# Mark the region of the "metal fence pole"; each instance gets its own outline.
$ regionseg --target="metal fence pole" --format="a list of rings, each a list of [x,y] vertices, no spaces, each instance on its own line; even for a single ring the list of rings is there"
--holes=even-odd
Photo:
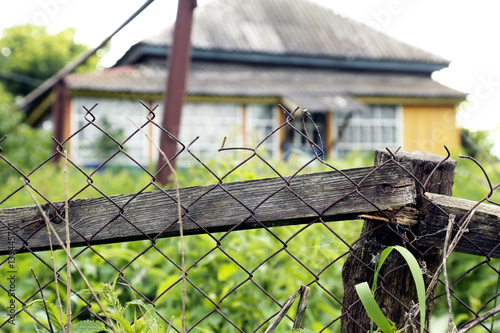
[[[190,61],[191,41],[191,33],[193,17],[193,12],[197,4],[197,0],[179,0],[178,5],[177,17],[174,28],[173,39],[173,43],[167,59],[168,73],[166,87],[163,100],[164,104],[164,111],[162,125],[173,137],[178,138],[179,134],[182,108],[186,91],[186,84]],[[167,158],[172,159],[171,163],[174,167],[175,163],[174,156],[178,148],[177,142],[169,136],[166,132],[162,132],[160,140],[160,148],[166,154]],[[158,169],[165,169],[158,174],[158,181],[163,184],[167,184],[170,174],[170,168],[164,167],[166,163],[160,154],[158,160]]]

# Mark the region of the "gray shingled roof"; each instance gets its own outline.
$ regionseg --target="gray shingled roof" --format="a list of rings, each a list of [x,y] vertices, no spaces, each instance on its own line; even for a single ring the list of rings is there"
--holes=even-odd
[[[353,97],[385,97],[464,98],[464,94],[439,84],[431,79],[427,68],[423,71],[408,71],[407,64],[422,64],[429,66],[446,67],[446,60],[391,38],[356,21],[336,14],[332,11],[308,0],[213,0],[206,5],[196,9],[192,35],[193,54],[200,50],[212,54],[245,54],[246,58],[217,59],[196,58],[192,61],[187,84],[187,94],[194,95],[248,97],[278,97],[314,111],[337,110],[351,111],[362,107]],[[66,78],[70,89],[77,90],[163,94],[167,72],[164,59],[160,63],[136,56],[135,61],[123,61],[121,65],[99,73],[71,75]],[[353,70],[348,66],[285,66],[281,62],[245,61],[256,58],[247,55],[277,55],[273,60],[334,59],[340,59],[345,63],[382,63],[403,64],[402,68],[394,65],[390,72],[381,69],[368,71]],[[130,59],[134,58],[133,53],[142,48],[146,52],[165,52],[171,41],[171,27],[159,34],[143,41],[129,51]]]
[[[191,65],[187,86],[187,95],[233,96],[246,97],[273,97],[288,98],[297,103],[308,104],[301,106],[314,111],[335,103],[337,96],[355,96],[420,97],[463,98],[464,94],[444,86],[423,75],[390,73],[356,72],[322,69],[256,66],[240,64],[223,64],[198,62]],[[92,74],[73,74],[65,78],[71,90],[147,93],[163,94],[167,72],[164,66],[153,64],[140,64],[142,65],[123,66]]]
[[[449,63],[445,59],[399,41],[354,20],[337,14],[331,10],[307,0],[213,0],[206,5],[196,8],[192,33],[192,45],[194,49],[234,52],[288,55],[306,55],[310,56],[355,59],[432,63]],[[171,44],[172,26],[159,34],[143,40],[142,44],[158,46],[166,46]]]

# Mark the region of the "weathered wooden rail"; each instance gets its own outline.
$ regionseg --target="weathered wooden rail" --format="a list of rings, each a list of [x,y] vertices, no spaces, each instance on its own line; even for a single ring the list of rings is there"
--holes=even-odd
[[[472,254],[494,258],[500,258],[500,249],[498,246],[500,242],[500,207],[492,204],[481,204],[477,205],[477,202],[433,193],[426,193],[426,197],[431,201],[426,201],[422,210],[425,214],[425,229],[421,233],[423,237],[418,240],[419,245],[424,246],[430,246],[443,239],[446,231],[444,229],[448,222],[448,217],[444,212],[455,215],[455,222],[464,221],[473,208],[477,206],[464,235],[464,239],[455,247],[455,252]],[[477,246],[472,246],[469,240],[473,241]]]
[[[366,217],[381,210],[389,216],[398,211],[392,221],[405,225],[417,223],[417,216],[410,211],[398,210],[402,207],[415,205],[416,189],[414,180],[407,171],[412,169],[408,162],[402,164],[406,170],[392,162],[376,169],[372,167],[351,169],[343,171],[352,181],[338,171],[296,176],[287,184],[282,178],[274,178],[179,189],[184,231],[187,235],[208,232],[222,232],[237,228],[238,230],[309,223],[319,220],[328,221],[339,221]],[[69,203],[72,247],[83,246],[89,242],[99,244],[145,239],[149,237],[170,237],[179,235],[178,215],[175,190],[160,191],[112,196],[108,198],[96,198],[75,200]],[[48,234],[38,208],[34,206],[0,209],[0,255],[11,253],[8,239],[14,238],[16,245],[24,253],[23,244],[33,251],[47,250],[49,246]],[[444,238],[448,219],[442,211],[456,215],[457,222],[477,203],[466,200],[427,192],[428,199],[419,210],[418,245],[430,246]],[[500,249],[491,252],[500,240],[500,207],[480,203],[470,224],[466,237],[481,245],[481,249],[472,246],[464,239],[456,248],[457,252],[481,255],[487,254],[491,257],[500,258]],[[45,203],[44,208],[55,223],[54,227],[62,236],[65,227],[49,205]],[[51,206],[58,207],[63,215],[64,202],[56,202]],[[353,182],[360,184],[358,191]],[[384,216],[379,213],[379,219],[384,220]],[[58,243],[54,237],[53,244]]]
[[[415,203],[415,189],[412,177],[398,166],[392,163],[374,171],[375,167],[346,170],[344,175],[338,171],[296,176],[287,184],[282,178],[276,178],[179,189],[184,235],[227,231],[235,228],[239,230],[246,229],[308,223],[315,221],[320,217],[324,221],[337,221],[357,218],[358,214],[375,212],[382,210],[394,210]],[[170,237],[179,235],[178,212],[175,190],[149,192],[138,195],[132,194],[113,196],[109,198],[97,198],[76,200],[69,203],[69,222],[72,228],[70,235],[72,247],[83,246],[90,242],[97,244],[145,239],[149,237]],[[21,253],[28,247],[33,251],[47,250],[49,246],[49,236],[36,206],[0,209],[0,220],[9,226],[0,225],[0,255],[9,253],[8,239],[13,237]],[[50,218],[58,223],[53,225],[59,234],[65,234],[65,226],[52,208],[47,210]],[[52,204],[63,212],[64,202]],[[58,244],[54,235],[51,243]],[[359,184],[358,190],[353,182]]]

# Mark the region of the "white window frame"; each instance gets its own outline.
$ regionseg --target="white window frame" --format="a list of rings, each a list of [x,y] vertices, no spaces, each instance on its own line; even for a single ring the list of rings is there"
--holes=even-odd
[[[84,119],[86,112],[83,106],[90,110],[97,103],[98,105],[92,110],[92,115],[96,118],[94,122],[98,126],[102,128],[102,121],[104,117],[116,128],[114,129],[123,128],[124,136],[122,140],[126,138],[137,129],[125,115],[129,117],[139,126],[146,122],[146,117],[148,112],[138,101],[126,99],[110,98],[102,98],[79,96],[75,96],[71,102],[71,110],[72,110],[70,122],[71,133],[74,133],[87,124],[87,120]],[[101,135],[101,132],[89,125],[87,128],[73,137],[70,141],[70,146],[69,153],[72,159],[84,165],[96,166],[105,161],[101,158],[93,157],[92,148],[86,148],[82,146],[81,140],[91,132],[97,131],[96,134]],[[148,166],[151,161],[149,145],[149,141],[143,133],[136,133],[124,146],[127,153],[144,166]],[[137,166],[134,162],[127,157],[123,156],[116,156],[110,161],[110,165]]]
[[[225,158],[217,151],[221,146],[224,136],[227,136],[226,147],[246,147],[253,148],[266,136],[270,133],[263,133],[268,130],[272,131],[279,125],[278,108],[267,104],[253,103],[246,104],[230,103],[187,102],[184,106],[181,119],[181,125],[179,139],[183,144],[187,145],[199,135],[199,139],[189,149],[204,162],[210,159]],[[138,125],[142,125],[147,119],[148,111],[138,101],[125,99],[77,96],[72,99],[71,106],[71,133],[75,132],[86,124],[84,106],[89,109],[95,104],[99,103],[92,113],[96,118],[96,124],[100,126],[103,117],[107,118],[112,125],[124,128],[124,136],[128,137],[136,128],[123,114],[130,116]],[[131,156],[144,166],[157,162],[158,154],[144,134],[138,132],[125,146]],[[83,147],[81,140],[92,131],[89,127],[71,139],[70,153],[73,159],[85,165],[95,166],[103,162],[92,153],[92,147],[87,148]],[[278,158],[280,154],[280,139],[277,132],[263,146],[270,151],[272,158]],[[181,167],[187,167],[198,163],[191,156],[188,152],[184,151],[179,157],[177,165]],[[163,115],[163,102],[151,103],[153,107],[157,105],[154,122],[161,126]],[[152,128],[146,127],[146,131],[150,133],[155,143],[159,144],[161,132],[154,124]],[[123,156],[111,160],[112,165],[135,165],[131,160]],[[271,116],[258,121],[259,109],[269,111]],[[223,153],[228,156],[227,152]]]
[[[246,136],[245,145],[251,148],[253,148],[279,126],[278,108],[274,106],[266,104],[246,104],[244,107],[246,108],[245,113],[245,126],[244,135]],[[280,137],[279,132],[276,132],[264,142],[262,146],[266,147],[271,157],[277,159],[280,155]],[[254,113],[258,111],[258,108],[264,109],[263,112],[269,112],[271,116],[265,119],[256,118]]]
[[[212,159],[231,158],[228,152],[218,152],[224,137],[227,137],[225,147],[239,147],[254,148],[258,142],[265,137],[259,128],[265,127],[271,125],[271,132],[279,125],[278,108],[268,104],[254,103],[243,104],[239,103],[209,102],[186,102],[184,105],[181,118],[181,128],[179,134],[179,140],[186,145],[187,145],[199,135],[199,139],[189,148],[195,156],[206,162]],[[206,124],[200,124],[193,126],[189,123],[203,121],[203,115],[212,120],[217,116],[217,110],[225,107],[234,107],[235,114],[233,118],[234,122],[230,122],[226,125],[217,127],[217,138],[211,134],[206,135]],[[257,124],[252,116],[253,108],[258,108],[261,106],[269,110],[271,114],[271,118]],[[180,167],[188,167],[199,164],[186,150],[179,157],[176,165]],[[280,152],[280,145],[278,132],[268,139],[272,141],[271,145],[263,145],[267,148],[270,147],[272,158],[279,158]],[[153,103],[153,105],[159,104],[157,110],[161,110],[154,120],[161,125],[163,102]],[[155,137],[160,135],[159,130],[155,132]],[[215,124],[221,124],[220,118]],[[205,112],[201,112],[205,107]],[[265,133],[266,136],[270,133]]]
[[[349,121],[348,127],[344,133],[340,142],[336,142],[334,149],[334,156],[339,157],[344,157],[347,152],[354,151],[371,152],[377,149],[385,149],[383,148],[395,149],[403,145],[403,111],[401,105],[379,104],[375,105],[369,105],[373,112],[380,113],[383,107],[393,107],[395,112],[395,118],[388,120],[380,117],[370,118],[362,118],[358,116],[359,114],[354,115]],[[394,142],[387,142],[379,135],[383,135],[383,126],[387,126],[387,125],[395,127],[395,138]],[[364,128],[372,130],[374,126],[381,129],[373,133],[377,139],[370,142],[361,139],[361,129]],[[342,126],[341,118],[336,115],[332,117],[335,138],[337,139],[339,127]],[[354,141],[346,142],[346,135],[352,134],[353,125],[360,129],[354,135],[356,136]],[[352,129],[349,132],[349,127]],[[370,131],[368,135],[372,134]]]

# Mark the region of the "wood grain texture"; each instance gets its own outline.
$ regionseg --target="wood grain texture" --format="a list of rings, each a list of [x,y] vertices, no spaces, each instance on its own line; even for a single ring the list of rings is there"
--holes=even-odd
[[[483,203],[477,206],[476,210],[462,239],[455,248],[455,252],[500,258],[500,207],[495,205]],[[421,224],[422,228],[419,231],[418,244],[425,246],[431,246],[439,242],[438,247],[442,248],[448,222],[448,217],[444,212],[456,215],[455,223],[465,220],[464,216],[478,203],[473,201],[430,193],[424,194],[432,202],[426,202],[421,211],[424,217],[424,223]],[[454,231],[458,231],[458,225],[455,225]]]
[[[421,246],[418,251],[414,251],[408,243],[411,239],[405,240],[405,228],[395,228],[391,223],[385,223],[381,227],[381,220],[377,217],[368,216],[363,226],[363,230],[361,234],[366,236],[358,241],[347,258],[342,271],[344,290],[343,303],[344,307],[341,322],[341,332],[360,333],[366,333],[370,326],[370,321],[356,291],[355,286],[360,283],[373,281],[374,273],[375,258],[388,246],[401,245],[409,249],[419,259],[426,261],[428,268],[431,272],[435,271],[440,258],[438,250],[427,252],[423,257],[419,254],[427,250]],[[418,303],[418,298],[412,275],[403,258],[397,255],[391,255],[385,262],[380,272],[381,280],[385,288],[376,293],[376,300],[386,316],[401,328],[405,325],[410,305]],[[400,151],[395,155],[395,159],[400,162],[412,163],[409,169],[418,181],[415,185],[418,193],[426,182],[427,191],[451,195],[456,161],[450,159],[443,161],[444,157],[421,152],[411,153]],[[375,165],[382,165],[394,157],[385,150],[377,150],[375,156]],[[413,231],[416,227],[414,210],[408,210],[405,215],[406,224],[413,225],[412,232],[408,234],[412,237]],[[426,319],[425,325],[428,330],[431,314],[434,306],[433,302],[426,302]],[[421,198],[417,197],[415,208],[419,212],[422,202]],[[424,282],[428,285],[431,279],[424,275]]]
[[[320,220],[329,221],[352,219],[363,213],[395,209],[415,202],[415,189],[413,179],[397,165],[389,164],[374,171],[374,167],[345,170],[346,174],[359,185],[359,193],[353,183],[338,171],[296,176],[287,183],[281,178],[274,178],[203,186],[180,189],[184,234],[194,234],[286,225],[308,223]],[[75,200],[69,203],[69,209],[72,247],[79,246],[161,237],[177,236],[179,232],[177,205],[174,190],[143,193],[138,195],[131,194],[100,198]],[[22,225],[36,220],[39,212],[35,206],[0,210],[0,254],[19,252],[47,250],[49,242],[46,228],[43,221],[38,222],[21,229]],[[64,223],[56,223],[54,228],[63,236]],[[63,203],[53,203],[62,210]],[[55,215],[48,209],[49,216]],[[58,222],[57,216],[51,221]],[[52,242],[57,243],[54,236]]]

